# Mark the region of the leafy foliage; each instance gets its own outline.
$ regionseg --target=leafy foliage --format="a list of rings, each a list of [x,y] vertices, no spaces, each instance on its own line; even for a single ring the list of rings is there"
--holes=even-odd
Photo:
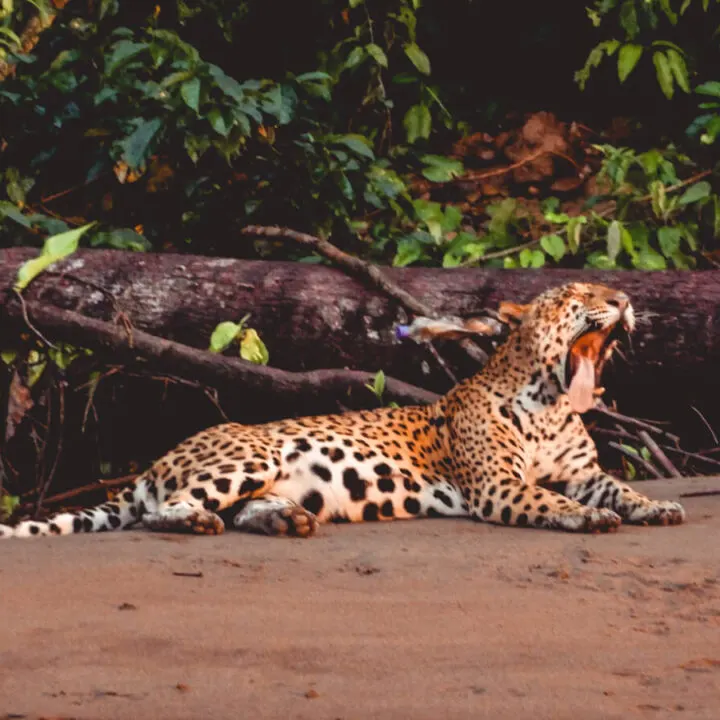
[[[0,98],[8,121],[5,181],[7,200],[0,209],[8,235],[31,241],[34,232],[63,232],[69,225],[40,212],[27,212],[37,203],[36,185],[46,194],[50,177],[84,189],[92,204],[88,211],[105,225],[89,236],[91,245],[130,249],[161,247],[164,237],[179,236],[190,250],[207,228],[225,218],[234,226],[280,219],[300,228],[351,235],[353,217],[376,208],[402,214],[396,200],[407,192],[398,174],[376,158],[377,148],[390,141],[390,111],[394,106],[387,89],[389,70],[398,65],[406,118],[418,117],[418,124],[406,123],[408,144],[430,137],[433,106],[449,116],[425,78],[430,72],[430,60],[416,42],[416,5],[408,0],[398,0],[373,19],[361,1],[342,12],[348,26],[346,34],[320,62],[317,69],[273,80],[237,78],[202,57],[197,48],[182,38],[184,21],[207,12],[202,3],[177,2],[178,21],[173,28],[162,27],[163,12],[146,19],[143,27],[125,26],[119,2],[107,2],[66,9],[43,37],[42,52],[21,58],[15,78],[2,84]],[[141,207],[133,208],[139,222],[130,228],[112,229],[128,199],[133,203],[139,186],[169,202],[180,200],[185,211],[169,225],[159,226]],[[226,32],[231,34],[234,15],[228,2],[216,2]],[[355,132],[338,131],[358,109],[368,118]],[[357,97],[346,109],[332,101],[336,92]],[[431,174],[448,177],[458,168],[434,164]],[[368,83],[359,94],[355,89],[360,81]],[[118,193],[116,181],[128,189]]]
[[[620,87],[654,78],[658,99],[701,98],[702,112],[688,127],[688,147],[659,150],[602,146],[606,188],[580,208],[566,212],[553,197],[546,197],[539,217],[527,213],[525,199],[500,196],[480,218],[471,218],[454,203],[451,190],[467,171],[462,157],[445,155],[449,140],[470,129],[466,117],[492,117],[498,99],[473,99],[478,108],[466,108],[470,92],[464,68],[450,82],[441,51],[475,12],[471,2],[461,1],[452,25],[437,3],[414,0],[327,0],[285,8],[291,19],[307,22],[311,32],[293,33],[286,58],[254,53],[246,40],[277,26],[273,11],[258,0],[170,0],[166,3],[73,2],[59,10],[35,0],[5,0],[0,20],[3,55],[16,63],[15,73],[0,84],[3,148],[0,175],[0,244],[41,244],[46,235],[61,235],[94,221],[80,241],[90,246],[138,251],[171,249],[239,256],[284,257],[316,261],[273,241],[242,242],[238,230],[248,223],[285,225],[334,238],[333,242],[377,262],[407,265],[538,267],[545,265],[654,268],[694,267],[718,234],[712,175],[685,185],[697,170],[692,138],[711,146],[720,130],[720,85],[704,72],[705,46],[682,31],[700,18],[711,32],[718,0],[597,0],[588,11],[588,29],[603,34],[575,78],[582,88],[611,60]],[[58,16],[31,54],[18,53],[20,35],[37,10]],[[427,192],[418,192],[418,179],[430,184]],[[35,264],[51,261],[46,253]]]

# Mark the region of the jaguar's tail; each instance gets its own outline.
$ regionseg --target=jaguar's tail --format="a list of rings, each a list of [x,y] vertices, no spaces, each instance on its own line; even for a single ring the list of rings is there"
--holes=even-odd
[[[85,532],[100,532],[124,529],[136,523],[148,509],[148,505],[153,505],[155,499],[151,494],[155,487],[154,483],[148,478],[142,476],[135,481],[133,486],[122,491],[116,499],[93,507],[72,512],[60,512],[41,521],[23,521],[15,526],[0,525],[0,539],[15,537],[19,538],[52,535],[66,535]]]

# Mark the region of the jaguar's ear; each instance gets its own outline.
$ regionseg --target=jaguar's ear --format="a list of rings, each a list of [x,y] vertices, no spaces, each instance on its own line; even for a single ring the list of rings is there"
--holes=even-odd
[[[501,320],[507,324],[519,324],[524,318],[530,307],[529,305],[523,305],[511,302],[506,302],[504,301],[499,304],[498,314]]]

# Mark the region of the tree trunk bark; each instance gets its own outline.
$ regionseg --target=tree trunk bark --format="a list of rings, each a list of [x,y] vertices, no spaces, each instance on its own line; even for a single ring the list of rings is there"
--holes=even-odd
[[[197,348],[207,348],[213,328],[223,320],[238,320],[246,314],[268,346],[271,366],[293,371],[345,367],[385,373],[434,390],[444,390],[449,381],[430,354],[413,343],[395,339],[394,325],[409,320],[406,312],[395,303],[337,270],[319,265],[225,259],[172,254],[142,254],[105,250],[82,250],[37,278],[25,292],[26,301],[68,310],[93,318],[112,321],[122,312],[135,328]],[[690,377],[717,384],[720,364],[720,272],[623,272],[567,270],[498,271],[475,269],[386,269],[387,274],[397,284],[443,314],[481,315],[484,308],[496,308],[500,300],[526,302],[548,287],[573,280],[600,282],[627,291],[632,299],[640,320],[628,365],[619,369],[618,381],[629,382],[648,374],[659,381]],[[0,249],[0,291],[11,288],[19,266],[38,251],[26,248]],[[461,376],[473,372],[472,364],[448,342],[443,351]]]

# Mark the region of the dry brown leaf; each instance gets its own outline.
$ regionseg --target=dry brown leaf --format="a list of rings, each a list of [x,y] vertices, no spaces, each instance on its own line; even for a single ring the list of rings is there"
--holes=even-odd
[[[14,373],[10,383],[6,427],[5,440],[7,441],[12,438],[18,425],[20,424],[28,411],[33,407],[34,403],[32,399],[30,390],[26,387],[17,371]]]

